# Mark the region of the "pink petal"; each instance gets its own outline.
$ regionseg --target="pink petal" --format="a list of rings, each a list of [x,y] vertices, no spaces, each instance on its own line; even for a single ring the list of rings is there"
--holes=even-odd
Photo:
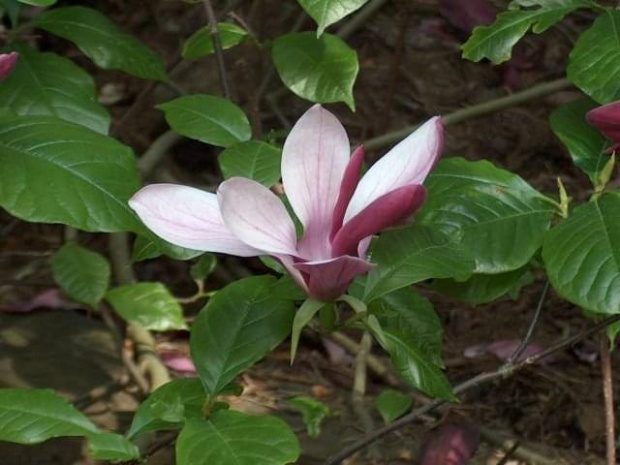
[[[255,256],[264,253],[247,245],[237,238],[225,224],[220,213],[216,196],[198,189],[172,184],[154,184],[141,189],[130,199],[129,204],[147,227],[157,235],[170,243],[191,249],[213,252],[217,252],[240,256]]]
[[[348,205],[359,182],[365,154],[364,146],[360,145],[353,153],[348,164],[341,184],[340,191],[336,205],[333,212],[330,236],[331,241],[342,226],[345,213]]]
[[[278,255],[274,257],[276,257],[288,272],[293,279],[302,290],[309,296],[309,289],[305,279],[301,271],[296,268],[294,259],[292,257],[284,255]]]
[[[433,117],[397,145],[387,154],[374,164],[361,180],[349,204],[344,219],[345,223],[359,213],[365,208],[380,197],[400,187],[417,184],[422,184],[441,154],[443,147],[443,125],[440,117]]]
[[[284,188],[290,204],[303,225],[307,237],[300,246],[303,255],[309,258],[329,258],[329,233],[331,229],[332,214],[338,198],[340,187],[350,156],[349,140],[345,130],[336,117],[319,105],[315,105],[304,114],[295,125],[286,140],[283,148],[282,167],[282,176]]]
[[[361,212],[346,223],[335,236],[332,242],[332,256],[349,255],[355,255],[358,250],[358,244],[364,239],[386,228],[400,224],[420,208],[426,198],[426,189],[420,185],[412,185],[399,188],[388,193],[373,202]]]
[[[188,375],[196,375],[197,373],[195,365],[190,357],[181,354],[177,352],[161,352],[159,355],[165,365],[169,368],[180,373]]]
[[[606,137],[614,142],[620,142],[620,101],[604,105],[589,111],[586,115],[586,120],[592,125],[602,132]]]
[[[343,295],[355,277],[365,274],[372,269],[372,265],[366,261],[357,257],[345,256],[336,258],[322,261],[296,263],[295,267],[302,272],[307,283],[309,296],[315,299],[323,301],[331,301]]]
[[[234,177],[221,184],[217,192],[220,210],[226,224],[237,237],[247,244],[270,254],[296,255],[296,236],[294,224],[280,199],[266,187],[250,179]]]
[[[19,54],[16,52],[12,52],[7,54],[0,54],[0,81],[1,81],[8,77],[12,71],[15,66],[18,59]]]

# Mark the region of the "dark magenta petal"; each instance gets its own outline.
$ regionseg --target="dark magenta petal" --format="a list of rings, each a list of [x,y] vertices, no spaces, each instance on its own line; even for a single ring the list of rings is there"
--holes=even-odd
[[[5,78],[9,76],[13,69],[16,63],[19,56],[17,52],[13,52],[6,54],[0,54],[0,81],[4,80]]]
[[[380,197],[346,223],[335,236],[332,242],[332,255],[335,257],[343,255],[356,255],[360,241],[386,228],[400,224],[420,208],[426,198],[426,189],[420,185],[410,185],[399,188]]]
[[[327,302],[332,301],[344,294],[351,283],[356,277],[368,273],[372,268],[372,264],[360,258],[349,256],[343,256],[328,260],[315,262],[304,262],[296,263],[294,266],[303,274],[308,287],[308,293],[310,297],[318,300]]]
[[[586,119],[588,123],[594,126],[603,133],[606,137],[614,142],[620,142],[620,101],[601,106],[590,111],[586,115]]]
[[[361,144],[353,153],[347,166],[343,177],[337,202],[334,209],[332,219],[332,223],[330,236],[331,241],[342,226],[343,221],[347,207],[352,197],[359,182],[365,154],[365,149]]]

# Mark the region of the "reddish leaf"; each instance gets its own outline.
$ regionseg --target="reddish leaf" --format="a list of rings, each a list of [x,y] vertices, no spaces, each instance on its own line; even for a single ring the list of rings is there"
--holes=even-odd
[[[469,35],[475,26],[482,25],[489,25],[494,21],[497,11],[487,0],[440,0],[439,5],[439,11],[454,27]]]
[[[427,434],[421,448],[418,465],[465,465],[468,461],[475,453],[479,444],[480,438],[480,434],[478,428],[474,425],[463,420],[450,420]]]
[[[74,303],[65,300],[60,290],[54,288],[43,291],[29,300],[15,303],[0,307],[0,311],[12,313],[26,313],[34,310],[38,308],[56,309],[65,308],[76,308]]]

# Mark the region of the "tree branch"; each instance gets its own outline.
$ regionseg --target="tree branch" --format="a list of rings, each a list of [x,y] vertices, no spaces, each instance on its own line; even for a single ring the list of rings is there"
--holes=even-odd
[[[211,38],[213,42],[218,72],[223,93],[226,98],[230,100],[231,98],[231,93],[226,71],[224,57],[221,40],[217,23],[217,19],[212,5],[211,0],[203,0],[203,4],[206,12],[209,24]]]
[[[493,113],[500,110],[541,98],[572,87],[572,83],[564,78],[555,81],[539,84],[529,89],[455,111],[444,116],[443,119],[444,127]],[[399,141],[405,138],[417,128],[420,124],[417,124],[398,130],[368,140],[363,144],[367,150],[375,150],[383,148]]]
[[[550,281],[546,280],[537,305],[534,315],[526,333],[520,344],[511,356],[509,357],[508,362],[513,363],[519,360],[519,359],[523,354],[529,344],[535,328],[539,320],[542,308],[544,304],[546,297],[548,293],[549,286],[549,282]]]
[[[515,363],[508,362],[492,372],[481,373],[456,386],[452,392],[457,395],[475,387],[503,378],[511,377],[517,372],[528,366],[534,365],[543,359],[592,335],[620,320],[620,315],[614,315],[596,324],[587,330],[559,342],[543,351]],[[325,461],[323,465],[336,465],[360,450],[384,436],[400,429],[415,421],[424,415],[447,403],[444,399],[436,399],[402,417],[394,422],[363,437],[358,441]]]

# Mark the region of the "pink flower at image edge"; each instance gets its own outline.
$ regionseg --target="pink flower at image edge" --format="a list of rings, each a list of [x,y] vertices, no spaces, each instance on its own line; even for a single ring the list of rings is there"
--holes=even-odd
[[[589,111],[586,115],[586,119],[588,123],[594,126],[608,138],[614,144],[606,151],[611,152],[618,150],[620,147],[620,101],[619,101],[601,106]]]
[[[16,64],[19,56],[18,52],[13,52],[6,54],[0,54],[0,82],[6,78],[10,75]]]
[[[266,187],[250,179],[236,177],[223,182],[215,194],[184,186],[169,184],[154,184],[141,189],[128,203],[149,229],[162,238],[174,244],[191,249],[246,257],[270,255],[279,260],[309,297],[328,302],[342,296],[355,277],[367,273],[373,266],[365,257],[372,236],[386,228],[400,224],[420,208],[426,197],[426,191],[422,184],[440,156],[443,146],[443,128],[440,116],[430,119],[378,161],[361,177],[364,151],[361,146],[351,154],[347,133],[335,116],[316,104],[300,118],[291,131],[284,144],[281,167],[283,185],[288,201],[304,228],[303,237],[297,238],[294,224],[282,201]]]

